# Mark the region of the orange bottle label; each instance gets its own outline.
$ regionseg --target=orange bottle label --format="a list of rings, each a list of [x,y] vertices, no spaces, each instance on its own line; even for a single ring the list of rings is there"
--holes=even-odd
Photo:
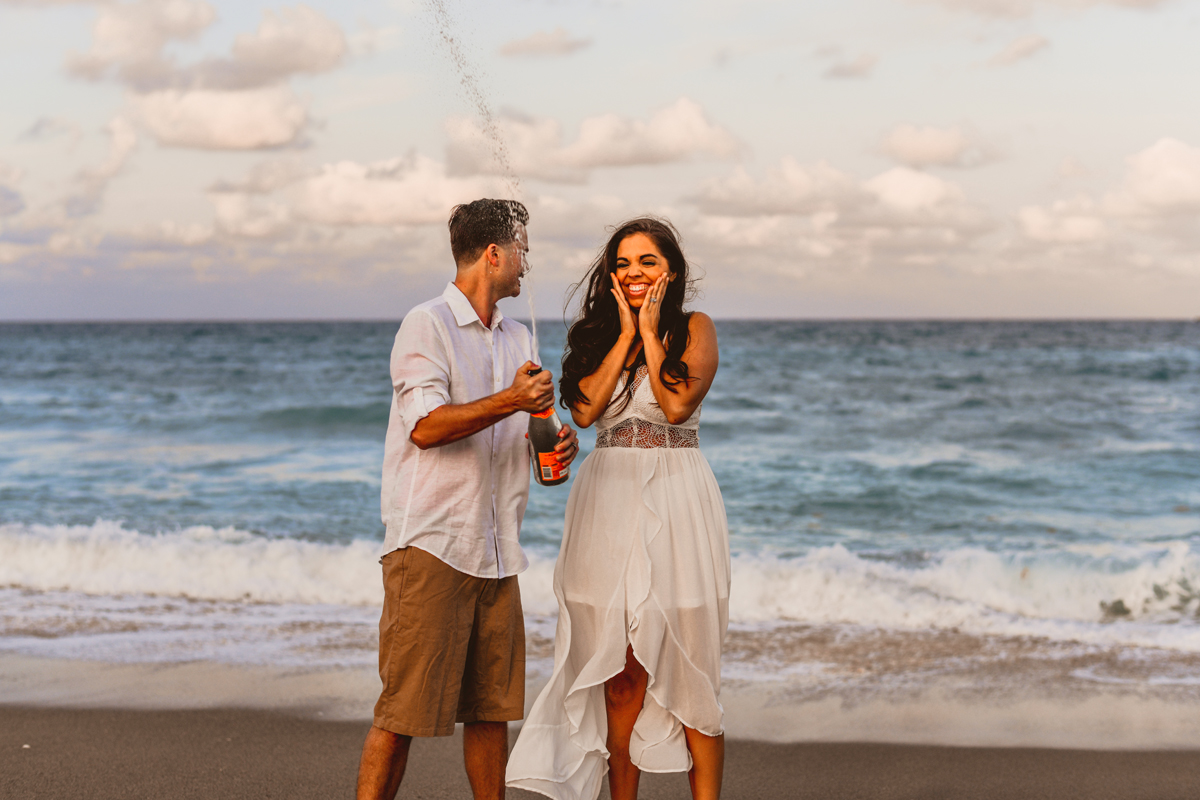
[[[554,414],[554,409],[553,405],[542,412],[535,413],[531,412],[531,416],[542,419],[546,419]]]
[[[539,453],[538,458],[541,477],[544,481],[556,480],[567,474],[568,466],[560,463],[557,458],[557,454],[553,452],[548,453]]]

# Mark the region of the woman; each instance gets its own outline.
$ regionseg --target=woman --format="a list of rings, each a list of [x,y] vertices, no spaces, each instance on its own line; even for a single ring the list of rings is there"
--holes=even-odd
[[[671,224],[645,217],[625,223],[616,230],[591,269],[580,316],[569,331],[560,389],[562,402],[582,428],[597,423],[597,447],[580,468],[568,501],[563,539],[553,579],[559,610],[553,675],[526,719],[507,769],[508,784],[564,800],[595,800],[607,770],[613,800],[635,799],[640,772],[688,772],[693,796],[707,800],[719,797],[724,757],[722,709],[719,703],[720,655],[728,620],[729,555],[726,519],[719,488],[698,446],[699,409],[718,368],[716,329],[707,314],[683,311],[689,288],[688,267]]]

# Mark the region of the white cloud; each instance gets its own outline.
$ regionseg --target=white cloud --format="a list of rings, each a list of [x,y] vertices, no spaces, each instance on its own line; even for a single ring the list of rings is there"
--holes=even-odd
[[[863,181],[826,164],[802,165],[787,158],[758,181],[739,168],[723,180],[708,182],[691,201],[704,216],[697,225],[706,246],[736,264],[749,260],[770,271],[801,272],[818,262],[830,267],[856,268],[872,265],[951,263],[968,269],[979,240],[996,228],[996,222],[967,198],[959,186],[935,176],[906,167],[896,167]]]
[[[226,192],[210,192],[209,197],[214,207],[216,226],[222,232],[236,237],[257,238],[266,238],[276,236],[285,231],[291,220],[291,216],[287,207],[282,204],[263,200],[244,193]]]
[[[975,134],[957,126],[947,128],[919,127],[909,124],[902,124],[893,129],[885,138],[882,144],[883,152],[900,163],[917,168],[933,166],[954,167],[975,167],[996,159],[998,153]]]
[[[935,176],[905,167],[895,167],[865,182],[862,187],[872,194],[885,206],[891,209],[908,214],[927,212],[963,202],[966,198],[959,187]]]
[[[921,0],[925,2],[931,2],[953,10],[993,17],[1009,18],[1028,17],[1040,8],[1071,10],[1083,10],[1103,6],[1149,9],[1165,4],[1171,0]]]
[[[1002,50],[989,59],[989,64],[996,66],[1008,66],[1028,58],[1050,46],[1049,39],[1036,34],[1027,34],[1014,39]]]
[[[253,33],[238,35],[233,45],[231,58],[204,61],[182,74],[191,85],[207,88],[240,89],[266,86],[278,83],[295,74],[316,74],[329,71],[341,63],[348,50],[347,39],[337,24],[314,9],[301,5],[294,8],[286,8],[277,13],[265,10],[259,28]]]
[[[75,178],[75,189],[61,204],[67,217],[74,218],[88,215],[97,210],[109,183],[122,170],[138,143],[138,137],[135,128],[124,117],[116,117],[105,127],[111,139],[106,159],[98,165],[80,171]]]
[[[312,174],[313,170],[297,159],[289,158],[281,158],[261,162],[253,167],[241,181],[219,181],[211,187],[210,192],[238,192],[248,194],[268,194],[298,181]]]
[[[1081,196],[1069,201],[1058,201],[1047,207],[1028,206],[1019,210],[1018,219],[1022,232],[1031,239],[1042,243],[1077,244],[1096,242],[1106,237],[1107,229],[1104,221],[1099,214],[1095,203],[1088,196]]]
[[[602,167],[649,165],[684,161],[703,155],[719,158],[733,158],[741,151],[741,144],[731,132],[709,120],[700,105],[687,98],[682,98],[643,121],[608,113],[582,120],[577,140],[564,145],[561,125],[556,120],[527,118],[509,114],[497,119],[497,129],[504,142],[508,165],[516,175],[560,182],[583,182],[590,170]],[[456,118],[448,122],[449,144],[447,154],[452,175],[503,174],[503,166],[497,163],[495,148],[478,122],[472,119]]]
[[[119,78],[136,86],[153,86],[169,78],[172,68],[161,54],[167,41],[192,39],[217,19],[212,6],[202,0],[139,0],[131,3],[107,3],[100,5],[93,27],[92,47],[87,53],[74,55],[68,61],[69,71],[93,79],[101,78],[114,68]]]
[[[251,149],[274,147],[294,142],[308,125],[307,109],[285,83],[292,75],[324,73],[341,64],[348,50],[347,40],[338,24],[306,5],[265,12],[257,31],[237,35],[228,58],[209,58],[189,67],[179,67],[163,53],[168,42],[194,38],[217,19],[212,6],[202,0],[137,0],[128,3],[108,2],[99,4],[90,51],[69,58],[68,68],[77,75],[98,79],[112,75],[129,86],[132,115],[163,145],[209,149]]]
[[[164,90],[133,96],[129,99],[139,120],[161,144],[204,149],[258,149],[288,144],[297,138],[307,124],[308,118],[305,106],[287,86],[277,86],[243,91]]]
[[[525,38],[511,41],[502,46],[499,51],[502,56],[559,56],[571,54],[590,45],[591,39],[573,38],[564,28],[557,28],[552,31],[546,32],[538,31]]]
[[[1021,233],[1031,242],[1047,245],[1060,263],[1072,263],[1087,269],[1097,260],[1095,245],[1103,245],[1102,264],[1138,269],[1159,268],[1182,274],[1200,274],[1200,216],[1200,148],[1166,137],[1127,158],[1124,178],[1113,188],[1097,196],[1082,193],[1070,199],[1021,208],[1016,217]]]
[[[1114,201],[1118,207],[1140,213],[1190,213],[1200,210],[1200,148],[1193,147],[1173,138],[1163,138],[1148,148],[1128,158],[1124,186]]]
[[[853,178],[821,161],[809,166],[802,165],[790,157],[784,157],[778,167],[769,170],[763,181],[756,180],[739,166],[729,177],[708,181],[691,200],[706,214],[732,216],[754,216],[780,214],[808,214],[836,208],[840,204],[853,198],[860,190]]]
[[[741,147],[737,139],[727,130],[710,122],[699,104],[687,98],[681,98],[673,104],[657,112],[646,122],[609,114],[585,119],[581,124],[578,139],[561,152],[566,163],[584,168],[606,166],[624,166],[665,163],[685,160],[699,154],[729,159],[737,155]]]
[[[852,60],[837,61],[828,67],[823,74],[824,77],[834,79],[852,79],[865,78],[870,76],[878,62],[878,57],[872,54],[864,54]]]
[[[318,174],[298,184],[295,208],[298,215],[312,222],[340,226],[380,225],[385,226],[420,225],[445,221],[451,206],[486,195],[491,185],[479,179],[466,179],[447,176],[444,166],[419,154],[370,164],[346,161],[325,165]]]

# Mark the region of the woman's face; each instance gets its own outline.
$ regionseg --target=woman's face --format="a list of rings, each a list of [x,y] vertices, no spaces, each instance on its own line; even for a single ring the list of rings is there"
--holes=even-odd
[[[649,290],[660,276],[668,273],[670,281],[674,276],[670,272],[667,260],[661,253],[651,238],[641,232],[628,235],[618,245],[615,275],[629,305],[634,310],[640,309]]]

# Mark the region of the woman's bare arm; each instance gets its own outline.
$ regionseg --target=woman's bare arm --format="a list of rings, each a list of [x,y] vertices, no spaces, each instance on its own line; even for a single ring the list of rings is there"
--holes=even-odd
[[[627,361],[630,350],[637,338],[637,325],[626,300],[613,275],[613,293],[616,297],[621,320],[621,332],[617,341],[596,371],[580,380],[578,389],[588,398],[588,402],[580,402],[571,406],[572,418],[582,428],[590,427],[606,410]]]
[[[679,424],[687,420],[704,399],[714,380],[719,364],[719,354],[715,325],[709,316],[701,312],[694,312],[689,320],[689,342],[681,359],[688,366],[689,381],[668,387],[662,382],[661,370],[666,354],[663,343],[654,336],[643,339],[649,377],[654,396],[669,423]]]

